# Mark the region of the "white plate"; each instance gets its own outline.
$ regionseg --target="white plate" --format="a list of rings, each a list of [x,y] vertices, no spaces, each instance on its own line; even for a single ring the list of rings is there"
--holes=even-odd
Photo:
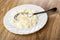
[[[23,34],[21,35],[26,34],[28,34],[33,33],[39,30],[44,27],[44,26],[46,23],[48,18],[47,13],[40,14],[39,20],[37,25],[33,27],[28,30],[22,30],[18,28],[17,28],[12,25],[11,24],[9,21],[9,17],[10,19],[12,14],[13,16],[14,12],[15,14],[17,10],[18,11],[22,9],[26,9],[27,8],[31,10],[36,10],[37,12],[44,11],[44,9],[39,6],[28,4],[24,4],[26,5],[22,5],[15,7],[8,11],[4,17],[3,22],[7,30],[8,30],[13,33],[18,34]]]

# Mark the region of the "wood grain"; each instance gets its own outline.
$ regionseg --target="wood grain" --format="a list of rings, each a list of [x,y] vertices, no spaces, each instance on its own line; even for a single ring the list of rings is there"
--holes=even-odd
[[[0,40],[60,40],[60,0],[0,0]],[[44,28],[37,32],[29,35],[17,35],[10,32],[4,27],[3,22],[3,18],[7,11],[16,6],[21,5],[23,4],[33,4],[43,7],[45,10],[55,7],[59,8],[58,9],[56,13],[55,11],[53,15],[53,12],[49,12],[48,17],[49,17],[48,20],[47,24],[44,26]]]

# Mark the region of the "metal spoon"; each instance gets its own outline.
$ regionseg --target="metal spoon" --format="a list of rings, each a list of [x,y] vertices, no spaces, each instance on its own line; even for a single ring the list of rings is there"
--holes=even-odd
[[[56,7],[54,8],[52,8],[46,11],[39,12],[27,15],[30,17],[34,15],[45,13],[50,11],[54,12],[58,10],[57,9]],[[16,20],[17,20],[16,17],[21,13],[19,13],[15,15],[14,18]]]

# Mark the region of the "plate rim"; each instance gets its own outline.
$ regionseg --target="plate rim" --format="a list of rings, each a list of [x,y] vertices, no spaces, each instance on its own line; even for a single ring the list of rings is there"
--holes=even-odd
[[[20,33],[14,33],[13,31],[12,33],[14,33],[14,34],[20,34],[21,35],[31,34],[34,33],[40,30],[46,25],[48,19],[48,16],[47,13],[45,13],[47,15],[47,18],[45,24],[39,30],[37,30],[31,33],[21,34]],[[5,19],[4,19],[7,13],[4,15],[3,22],[4,26],[10,33],[11,31],[6,28],[6,25],[4,24],[4,21]],[[24,5],[30,5],[30,4],[24,4]],[[41,6],[38,6],[38,7],[42,8],[44,10]],[[37,6],[36,4],[35,6]],[[9,11],[7,11],[8,13]],[[18,6],[15,6],[18,7]],[[21,5],[20,6],[21,6]],[[34,6],[34,5],[33,5]],[[15,7],[14,7],[15,8]]]

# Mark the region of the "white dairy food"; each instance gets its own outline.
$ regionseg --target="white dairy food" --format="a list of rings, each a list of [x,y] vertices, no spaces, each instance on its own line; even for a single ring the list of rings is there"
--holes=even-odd
[[[36,15],[31,16],[33,17],[29,17],[28,15],[33,13],[37,11],[31,10],[26,9],[18,12],[19,13],[23,12],[22,13],[24,14],[19,14],[16,18],[17,20],[14,19],[14,17],[17,13],[13,15],[12,16],[10,20],[10,24],[11,22],[13,26],[14,25],[18,28],[23,29],[23,28],[27,29],[28,28],[33,27],[37,24],[38,20],[38,16]]]

